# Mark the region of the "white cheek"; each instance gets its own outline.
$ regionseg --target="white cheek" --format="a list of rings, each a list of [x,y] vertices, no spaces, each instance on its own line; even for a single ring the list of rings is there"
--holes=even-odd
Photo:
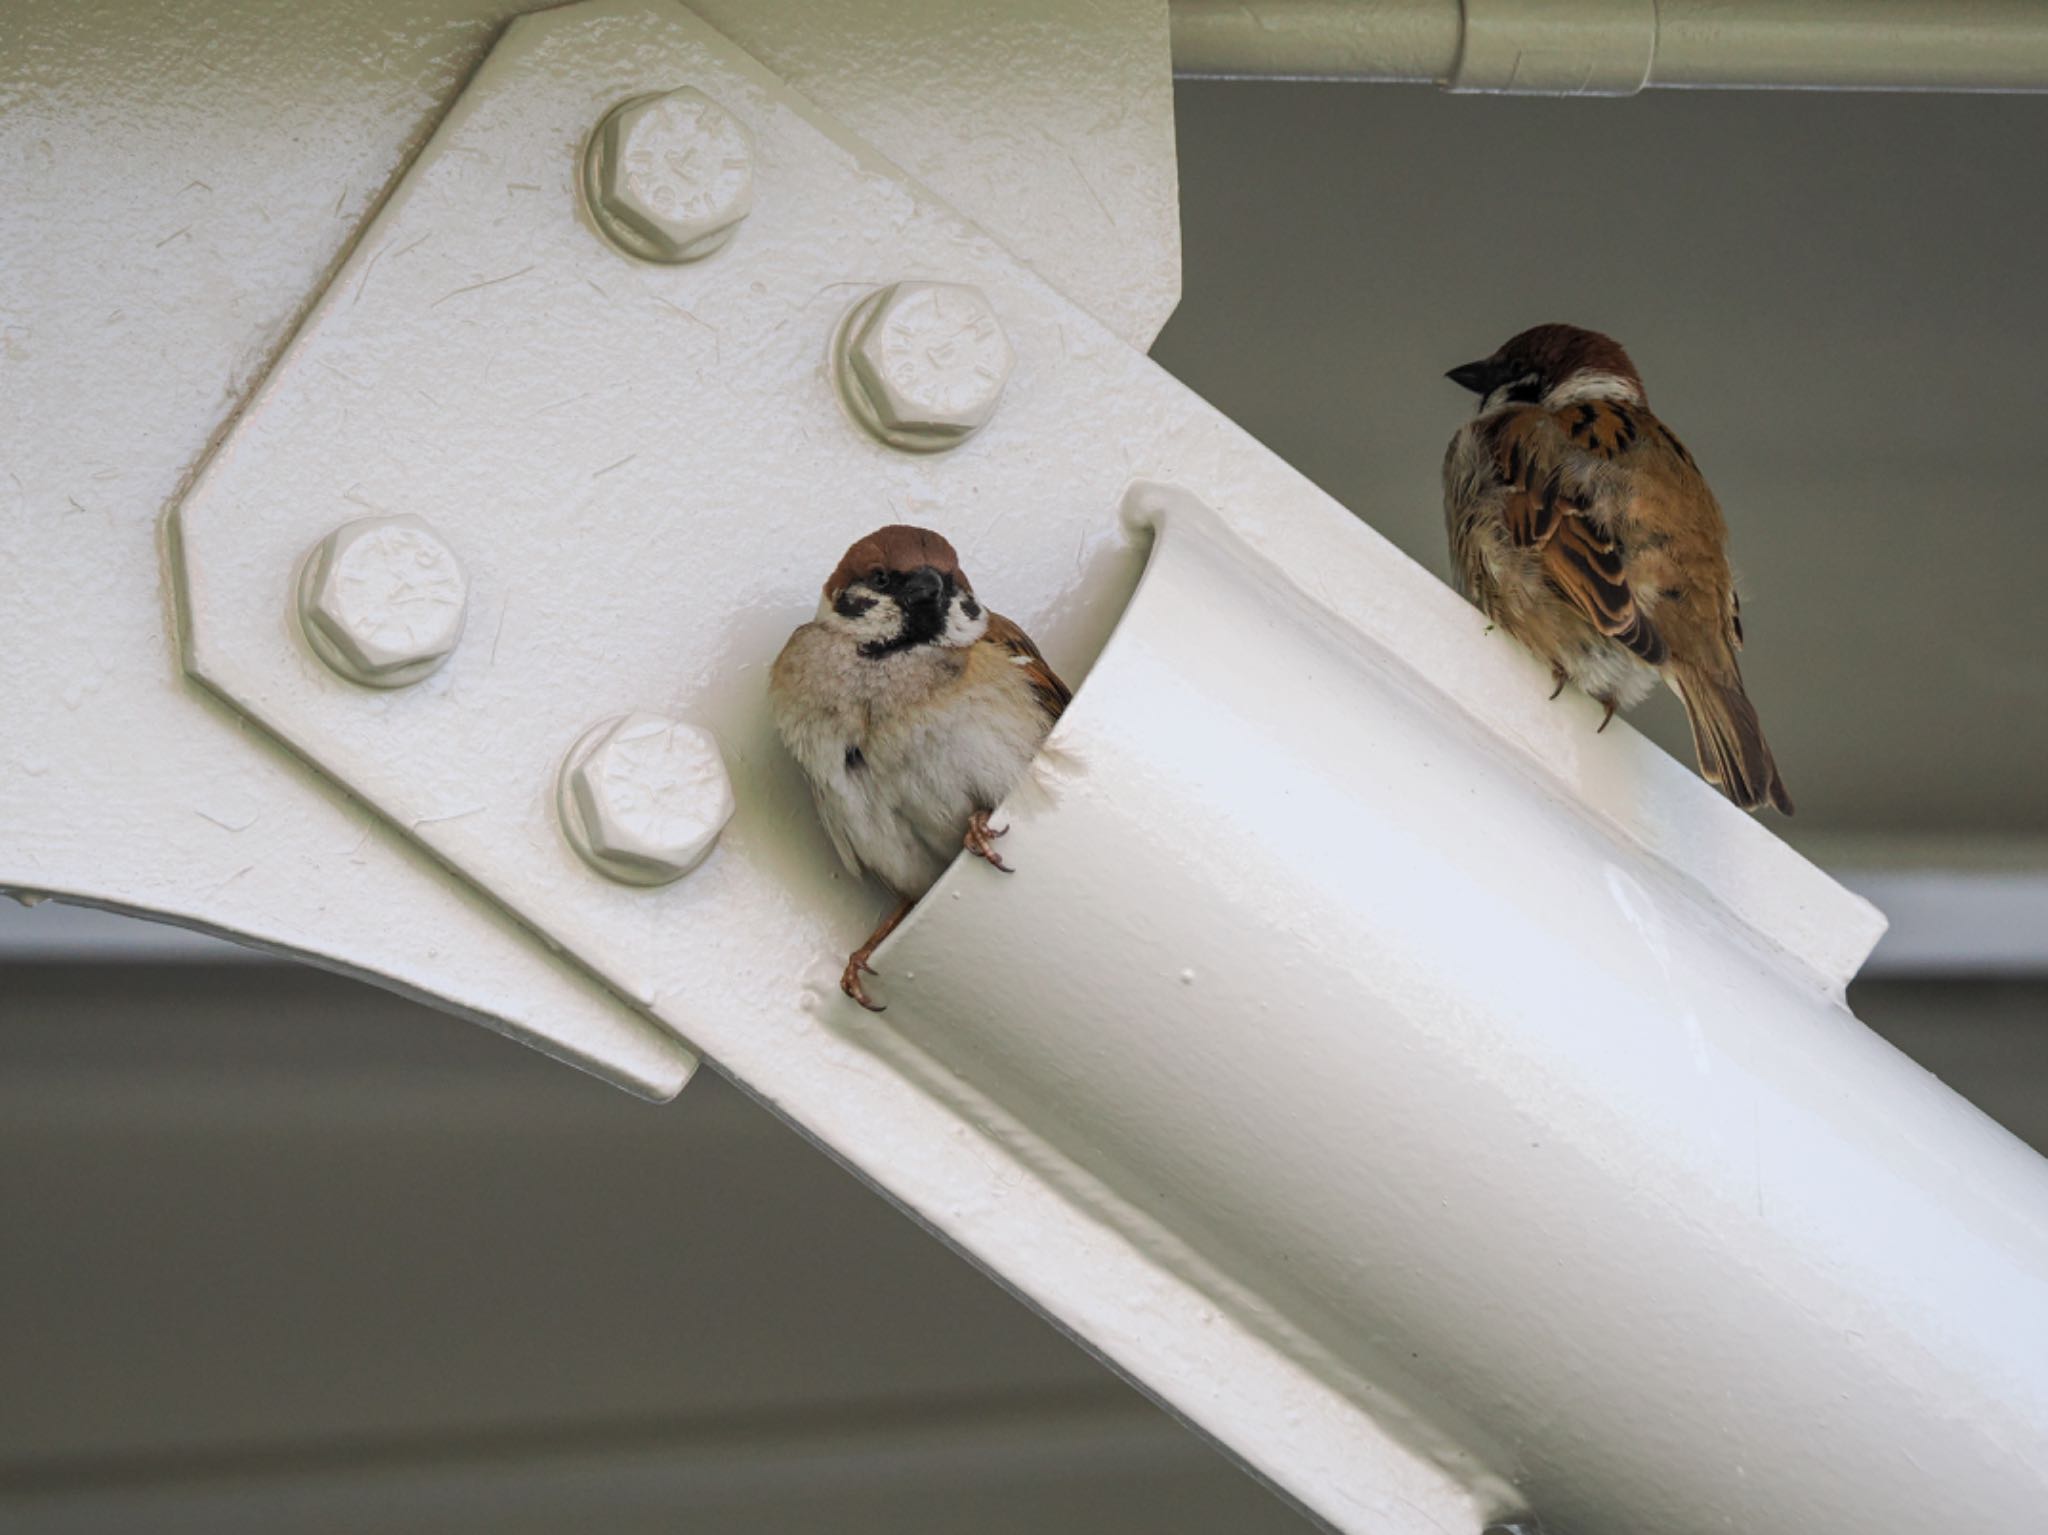
[[[902,615],[899,607],[891,598],[873,598],[871,607],[857,617],[849,617],[839,612],[828,597],[821,600],[816,620],[823,626],[849,636],[859,643],[888,642],[902,630]]]
[[[947,646],[960,647],[971,645],[982,638],[988,627],[987,610],[976,604],[974,617],[970,619],[966,615],[964,604],[956,600],[949,609],[943,640]]]
[[[1537,382],[1534,374],[1525,374],[1518,378],[1499,385],[1485,397],[1477,414],[1485,415],[1519,402],[1513,399],[1514,391],[1527,389]]]

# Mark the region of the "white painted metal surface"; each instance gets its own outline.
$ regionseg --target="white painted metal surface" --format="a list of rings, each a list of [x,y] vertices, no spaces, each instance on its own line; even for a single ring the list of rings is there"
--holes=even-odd
[[[701,0],[690,8],[813,103],[942,196],[1113,333],[1140,349],[1149,347],[1180,297],[1180,239],[1167,0],[984,0],[890,0],[885,4],[816,0]]]
[[[174,8],[120,13],[26,0],[0,10],[0,194],[0,368],[0,597],[15,659],[0,687],[0,886],[156,917],[351,972],[440,1003],[649,1097],[671,1097],[695,1067],[692,1053],[554,955],[353,800],[309,791],[302,769],[178,674],[169,643],[156,521],[403,161],[417,145],[512,9],[504,0],[360,0],[280,14],[268,0],[220,0],[200,28]],[[726,5],[751,41],[965,205],[980,208],[1057,280],[1100,305],[1134,342],[1149,343],[1179,294],[1172,127],[1163,6],[1156,0],[1076,5],[1069,19],[965,16],[941,0],[852,15],[809,0]],[[347,500],[345,516],[386,510]]]
[[[1234,1440],[1268,1438],[1292,1488],[1346,1519],[1414,1530],[1476,1521],[1473,1485],[1401,1447],[1363,1409],[1280,1356],[1200,1290],[1100,1223],[841,1032],[835,956],[870,919],[871,895],[837,876],[799,780],[770,736],[761,686],[766,659],[815,603],[815,585],[848,538],[896,508],[958,526],[942,503],[972,506],[992,464],[1032,462],[1016,444],[1051,436],[1052,397],[1013,427],[1009,399],[985,431],[950,454],[909,456],[872,440],[840,410],[828,368],[828,335],[844,303],[881,280],[965,270],[1027,297],[1032,355],[1042,378],[1056,354],[1146,378],[1155,403],[1188,396],[870,152],[826,137],[785,89],[675,11],[614,6],[550,13],[517,26],[466,94],[240,425],[263,433],[292,426],[279,400],[325,368],[307,358],[331,319],[351,315],[371,344],[343,371],[379,382],[324,425],[351,454],[385,431],[410,366],[442,411],[374,450],[435,506],[464,548],[472,531],[496,554],[471,574],[478,612],[497,614],[492,647],[463,648],[435,678],[349,718],[343,734],[394,751],[379,785],[387,811],[434,780],[464,803],[398,819],[426,842],[471,821],[518,872],[507,903],[581,958],[601,953],[605,979],[693,1033],[717,1038],[726,1069],[1193,1417]],[[670,82],[693,76],[750,124],[762,172],[744,242],[688,268],[628,266],[574,217],[574,149],[599,103]],[[609,702],[664,706],[715,728],[732,764],[741,806],[719,847],[689,879],[652,893],[594,881],[552,827],[544,783],[560,743]],[[1138,559],[1110,515],[1123,472],[1103,424],[1074,454],[1091,472],[1073,498],[1046,498],[1066,528],[984,506],[976,550],[1027,613],[1062,586],[1076,604],[1062,640],[1085,646],[1113,621]],[[197,662],[239,620],[256,566],[184,550]],[[516,183],[547,188],[551,211],[522,232],[538,284],[490,283],[501,250],[470,202]],[[495,745],[448,738],[453,774],[419,776],[416,732],[488,719]],[[636,523],[634,569],[696,572],[687,603],[668,582],[619,579],[610,541]],[[238,431],[204,478],[285,461]],[[493,379],[547,396],[480,413],[475,389]],[[300,655],[295,686],[344,687]],[[357,470],[300,462],[324,483],[356,485]],[[404,219],[424,219],[415,261],[377,258],[414,244]],[[504,371],[485,366],[492,335],[513,345]],[[1480,1479],[1487,1504],[1510,1494]]]
[[[1871,1402],[1930,1332],[1947,1334],[1943,1368],[1892,1401],[1960,1425],[1930,1448],[1991,1521],[2038,1497],[2042,1404],[1999,1374],[2042,1277],[2038,1163],[1853,1025],[1832,999],[1877,932],[1875,917],[1641,741],[1544,704],[1527,660],[1487,640],[1468,609],[1184,392],[702,30],[622,4],[529,21],[496,53],[180,512],[194,667],[346,781],[1310,1506],[1344,1527],[1421,1529],[1515,1511],[1530,1487],[1578,1528],[1810,1528],[1809,1515],[1918,1528],[1928,1487],[1890,1464],[1891,1411],[1855,1411],[1833,1426],[1842,1470],[1819,1477],[1783,1449],[1821,1383]],[[1044,809],[1019,806],[1018,877],[957,868],[885,955],[904,1017],[881,1027],[845,1016],[829,973],[870,902],[837,882],[794,777],[768,738],[757,673],[846,539],[886,515],[917,515],[957,536],[987,588],[1077,676],[1116,612],[1143,546],[1108,514],[1133,471],[1202,487],[1235,585],[1163,562],[1095,675],[1141,654],[1141,678],[1083,688]],[[505,612],[495,660],[463,653],[378,717],[273,640],[247,595],[295,532],[259,525],[277,476],[332,484],[404,477],[450,526],[494,547],[476,581]],[[537,217],[518,272],[497,274],[470,232],[510,178],[572,208],[574,144],[598,101],[694,78],[751,126],[763,158],[745,261],[630,274],[567,213]],[[592,706],[591,676],[616,694],[667,699],[717,730],[740,770],[741,808],[719,849],[690,880],[661,893],[597,889],[545,835],[543,781],[560,723]],[[875,283],[877,263],[986,291],[1018,356],[1001,412],[953,454],[910,458],[870,441],[838,412],[828,359],[839,294]],[[1165,942],[1076,945],[1077,884],[1142,910],[1124,879],[1141,847],[1174,890]],[[1882,1117],[1945,1137],[1975,1204],[1897,1165]],[[619,584],[594,534],[631,542],[644,566],[699,572],[687,612],[656,582]],[[1589,1261],[1498,1282],[1498,1255],[1561,1233]],[[1469,962],[1471,913],[1506,933],[1523,968]],[[603,408],[536,429],[534,408],[620,378]],[[1235,680],[1186,631],[1273,649]],[[1748,1335],[1705,1342],[1672,1316],[1754,1311]],[[685,350],[650,326],[650,312],[684,310],[706,339]],[[531,488],[489,498],[474,466],[511,463]],[[1904,1248],[1859,1213],[1892,1208],[1917,1231]],[[344,355],[380,385],[358,394],[319,362]],[[1439,866],[1428,847],[1458,811],[1473,818]],[[1752,1215],[1761,1157],[1784,1213]],[[431,258],[372,273],[375,251],[410,246]],[[409,422],[379,401],[425,392],[436,405]],[[1685,1427],[1682,1451],[1648,1411],[1658,1393]],[[1139,643],[1160,603],[1182,644]],[[1057,934],[1023,975],[1016,933]],[[1523,1156],[1523,1135],[1558,1136],[1559,1157]],[[1810,1324],[1819,1305],[1859,1317],[1854,1330]],[[1748,1139],[1728,1135],[1735,1099],[1750,1108]],[[432,814],[459,787],[468,813]],[[1755,1400],[1726,1407],[1735,1374]]]
[[[880,288],[851,305],[834,331],[831,346],[834,375],[840,397],[855,420],[887,444],[908,451],[942,451],[960,444],[986,424],[996,409],[1014,363],[1013,353],[987,297],[970,285],[905,281]]]
[[[1827,1006],[1876,933],[1873,917],[1635,736],[1590,736],[1586,709],[1545,706],[1527,660],[1483,639],[1470,611],[892,167],[684,22],[614,5],[527,22],[492,59],[203,476],[187,508],[195,663],[443,859],[457,865],[1306,1502],[1346,1529],[1462,1529],[1523,1504],[1519,1480],[1584,1529],[1710,1528],[1739,1508],[1752,1528],[1925,1528],[1923,1486],[1876,1510],[1859,1476],[1884,1430],[1942,1413],[1931,1453],[1965,1479],[1940,1505],[1990,1528],[2038,1493],[2039,1401],[2008,1326],[2001,1366],[1983,1343],[2040,1285],[2038,1167]],[[836,882],[793,775],[768,743],[758,671],[848,535],[892,514],[940,523],[972,549],[977,578],[1078,676],[1118,612],[1144,550],[1110,512],[1132,473],[1195,484],[1223,516],[1229,591],[1163,562],[1077,707],[1048,806],[1019,805],[1019,850],[1043,836],[1043,875],[974,884],[960,869],[888,952],[907,1005],[887,1033],[846,1014],[828,979],[870,900]],[[365,698],[293,648],[277,614],[289,560],[339,514],[281,483],[373,496],[382,481],[408,484],[482,561],[473,575],[495,630],[410,693]],[[680,64],[719,77],[718,99],[745,102],[763,148],[761,201],[743,240],[694,267],[651,273],[624,263],[573,216],[575,145],[619,90],[665,88]],[[546,785],[563,730],[610,700],[692,705],[746,764],[733,829],[696,875],[659,893],[602,886],[553,834]],[[1017,344],[1018,372],[998,416],[958,452],[913,460],[867,440],[835,409],[828,323],[848,292],[907,273],[982,286]],[[1425,803],[1499,783],[1526,814],[1403,903],[1425,866],[1338,867],[1323,837],[1298,862],[1387,923],[1359,935],[1378,968],[1272,922],[1276,909],[1344,922],[1258,843],[1223,861],[1247,805],[1297,840],[1309,829],[1269,784],[1232,785],[1220,770],[1284,757],[1303,769],[1285,786],[1386,850],[1417,834],[1359,786],[1411,774]],[[1126,851],[1160,835],[1154,806],[1193,804],[1219,828],[1161,853],[1206,947],[1171,973],[1175,1012],[1154,1008],[1160,978],[1090,936],[1122,1032],[1046,1017],[1058,970],[999,986],[1022,930],[1060,931],[1073,882],[1123,879]],[[1485,890],[1524,934],[1572,909],[1484,883],[1505,862],[1598,912],[1608,993],[1640,1033],[1515,993],[1447,947],[1388,945],[1465,890]],[[1812,1376],[1864,1387],[1815,1430],[1810,1382],[1766,1372],[1756,1412],[1734,1418],[1672,1311],[1756,1314],[1752,1354],[1782,1341],[1790,1305],[1773,1276],[1811,1307],[1795,1343]],[[1272,598],[1251,641],[1294,672],[1193,667],[1208,615],[1251,589]],[[1204,740],[1221,704],[1276,718],[1270,750],[1147,757],[1147,745]],[[1502,1232],[1568,1243],[1548,1272],[1498,1282]],[[1876,1135],[1876,1111],[1945,1140],[1937,1178]],[[1521,1158],[1517,1133],[1536,1115],[1560,1128],[1569,1177]],[[1727,1123],[1748,1082],[1755,1183],[1734,1187]],[[1846,1447],[1793,1482],[1779,1447],[1794,1429]],[[1155,628],[1182,634],[1138,713],[1122,664],[1159,658]],[[634,572],[702,571],[685,607],[665,579],[619,580],[622,546]],[[1648,1139],[1648,1115],[1608,1094],[1640,1089],[1677,1121]],[[1749,1217],[1766,1150],[1783,1213]],[[1107,808],[1090,790],[1139,769],[1157,772]],[[1057,854],[1091,813],[1124,833]],[[1362,737],[1356,753],[1305,737],[1305,720]],[[1742,1503],[1754,1452],[1778,1504]],[[1556,1315],[1605,1301],[1567,1345]],[[1328,720],[1330,692],[1357,694],[1362,712]],[[503,265],[509,225],[530,268]],[[1268,984],[1247,996],[1225,959]],[[1404,1366],[1402,1331],[1431,1346]],[[958,1003],[959,1038],[931,1022]]]
[[[337,968],[425,998],[651,1098],[675,1095],[696,1065],[690,1051],[524,935],[503,912],[346,796],[311,791],[305,770],[178,673],[158,539],[159,515],[401,157],[421,110],[455,87],[479,32],[445,16],[409,50],[380,26],[374,67],[336,44],[348,27],[310,10],[285,25],[268,5],[255,26],[218,7],[203,30],[169,10],[106,15],[26,3],[0,9],[0,189],[0,597],[11,654],[0,688],[0,886],[161,918]],[[273,593],[278,633],[292,632],[290,584]]]
[[[422,519],[408,514],[353,519],[338,526],[308,553],[297,572],[295,608],[302,638],[331,670],[357,684],[386,688],[408,686],[435,671],[460,640],[466,609],[466,581],[456,556]]]
[[[585,153],[582,187],[593,216],[608,238],[630,254],[666,265],[700,259],[723,247],[752,208],[752,146],[744,128],[719,105],[690,87],[630,99],[610,111],[593,134]]]
[[[671,702],[717,733],[740,772],[742,833],[751,792],[780,815],[808,808],[770,738],[755,666],[812,607],[818,576],[850,538],[888,516],[941,523],[1005,582],[1002,599],[1073,673],[1101,643],[1136,567],[1112,512],[1133,473],[1198,485],[1246,537],[1311,582],[1343,619],[1408,656],[1427,681],[1758,930],[1838,988],[1866,954],[1882,922],[1755,823],[1702,794],[1694,775],[1624,730],[1592,736],[1572,702],[1551,707],[1514,647],[1489,640],[1469,607],[955,216],[680,11],[581,8],[522,21],[479,74],[184,502],[178,520],[190,668],[258,713],[456,864],[479,874],[514,848],[522,903],[557,937],[552,835],[498,837],[494,816],[546,827],[544,781],[597,700]],[[377,503],[398,490],[428,506],[450,539],[493,556],[472,572],[473,599],[498,615],[491,647],[464,648],[434,679],[375,707],[275,641],[260,575],[324,509],[277,510],[283,484],[310,481]],[[718,78],[760,144],[763,172],[747,243],[685,268],[624,262],[574,216],[576,148],[602,103],[681,74]],[[983,432],[944,456],[906,456],[867,439],[839,408],[827,359],[843,304],[873,285],[877,264],[980,286],[1001,317],[1018,359],[1002,408]],[[613,954],[670,946],[649,907],[626,905],[587,914],[593,944]],[[518,265],[507,268],[495,224],[506,196],[539,186]],[[823,932],[857,922],[867,895],[836,890]],[[635,579],[621,580],[610,541],[632,537]],[[658,570],[690,572],[689,602],[681,604]],[[636,961],[628,993],[654,984]]]
[[[668,884],[693,870],[710,852],[736,805],[716,739],[703,729],[638,710],[599,722],[583,734],[565,757],[557,778],[555,802],[558,822],[571,845],[595,870],[623,883],[646,886]]]
[[[1616,0],[1242,0],[1172,0],[1175,70],[1186,76],[1437,82],[1453,89],[1540,94],[1630,94],[1647,86],[1863,90],[2048,91],[2048,11],[2033,0]]]
[[[1400,1404],[1412,1442],[1453,1439],[1476,1463],[1507,1472],[1550,1527],[1575,1531],[1742,1532],[2023,1528],[2048,1483],[2048,1165],[1860,1026],[1782,955],[1732,937],[1684,883],[1547,791],[1477,730],[1447,729],[1434,701],[1386,651],[1335,640],[1326,614],[1183,492],[1139,487],[1132,513],[1164,528],[1138,593],[1053,741],[1067,760],[1048,804],[1019,802],[1004,851],[1021,872],[992,896],[981,870],[959,864],[877,956],[891,1007],[876,1049],[1040,1165],[1137,1244],[1173,1251],[1210,1292],[1253,1294],[1277,1344],[1358,1399]]]

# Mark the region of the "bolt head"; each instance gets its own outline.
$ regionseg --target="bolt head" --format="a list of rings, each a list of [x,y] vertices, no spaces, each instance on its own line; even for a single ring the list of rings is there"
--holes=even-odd
[[[564,759],[557,784],[557,810],[565,835],[579,854],[597,870],[622,883],[661,885],[686,875],[708,855],[736,806],[717,740],[706,730],[650,713],[635,712],[600,722],[585,733]]]
[[[311,648],[334,671],[357,684],[392,689],[417,682],[438,668],[454,649],[462,630],[466,608],[467,580],[452,550],[422,518],[410,515],[365,517],[340,525],[310,551],[300,568],[297,602],[301,628]]]
[[[608,114],[590,140],[585,161],[585,189],[592,214],[605,236],[627,253],[651,262],[674,264],[701,259],[724,245],[753,206],[753,145],[742,123],[704,94],[688,87],[628,100]]]
[[[835,368],[842,395],[855,418],[886,443],[912,451],[937,451],[955,446],[982,427],[993,414],[1013,366],[1014,354],[993,309],[980,289],[964,284],[909,281],[886,286],[856,303],[843,320],[835,344]]]

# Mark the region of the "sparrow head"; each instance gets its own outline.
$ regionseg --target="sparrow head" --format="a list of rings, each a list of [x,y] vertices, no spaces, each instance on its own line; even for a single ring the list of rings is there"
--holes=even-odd
[[[936,532],[908,525],[889,525],[853,543],[826,582],[817,622],[856,640],[860,654],[873,659],[929,645],[957,647],[973,644],[986,632],[988,621],[950,543]]]
[[[1563,324],[1542,324],[1516,335],[1487,358],[1452,369],[1445,377],[1480,396],[1480,415],[1510,404],[1539,403],[1551,408],[1592,399],[1611,399],[1639,405],[1646,402],[1642,379],[1622,346],[1601,333]]]

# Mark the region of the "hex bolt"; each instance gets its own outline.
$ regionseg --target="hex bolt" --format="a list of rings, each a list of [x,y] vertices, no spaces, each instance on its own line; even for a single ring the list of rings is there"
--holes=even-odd
[[[701,259],[723,246],[752,209],[753,145],[745,127],[717,103],[695,89],[686,87],[630,99],[609,112],[589,140],[584,157],[584,192],[592,217],[606,237],[624,252],[652,263],[677,264]]]
[[[422,518],[405,514],[362,518],[341,524],[308,552],[299,569],[296,606],[301,629],[311,649],[332,670],[354,683],[377,688],[399,688],[419,681],[437,669],[455,648],[464,625],[467,579],[452,550]]]
[[[903,450],[930,452],[956,447],[991,419],[1013,365],[1014,353],[991,306],[981,290],[964,284],[906,281],[883,287],[861,299],[845,313],[832,339],[833,370],[842,397],[854,419],[883,441]]]
[[[736,805],[717,741],[708,731],[651,713],[633,712],[599,722],[581,736],[563,760],[557,779],[557,814],[567,840],[589,865],[616,881],[647,886],[665,884],[686,875],[708,855]]]

